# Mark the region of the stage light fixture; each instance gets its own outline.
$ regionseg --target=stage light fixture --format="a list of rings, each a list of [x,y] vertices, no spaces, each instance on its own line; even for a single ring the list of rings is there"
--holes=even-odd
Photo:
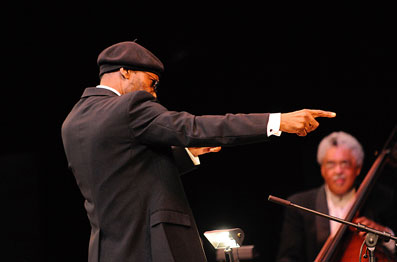
[[[226,262],[238,262],[239,258],[233,256],[233,248],[237,248],[241,247],[244,239],[244,233],[242,229],[238,228],[231,229],[227,229],[208,231],[205,232],[204,235],[212,245],[216,249],[224,249],[226,260]]]

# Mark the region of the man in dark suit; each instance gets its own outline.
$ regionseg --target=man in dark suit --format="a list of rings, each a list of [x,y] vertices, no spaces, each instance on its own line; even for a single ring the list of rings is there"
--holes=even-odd
[[[354,137],[347,133],[343,132],[333,132],[322,140],[318,147],[317,160],[321,167],[321,174],[325,183],[320,187],[292,195],[289,199],[293,203],[327,214],[344,219],[349,211],[355,200],[355,181],[361,170],[364,154],[361,144]],[[314,261],[329,235],[335,235],[341,224],[301,210],[293,209],[286,209],[283,226],[281,234],[280,245],[277,262],[293,262]],[[360,223],[378,230],[393,233],[391,229],[377,223],[367,217],[374,219],[374,212],[370,212],[354,220],[355,223]],[[387,246],[391,253],[394,253],[394,241],[390,241]],[[362,237],[364,232],[359,232]]]
[[[193,216],[186,199],[179,175],[193,165],[190,156],[195,162],[200,154],[219,151],[222,145],[233,146],[267,140],[269,135],[283,131],[304,136],[318,127],[317,117],[335,117],[334,113],[317,110],[303,110],[282,114],[228,114],[224,116],[195,116],[185,112],[170,111],[158,103],[156,90],[163,68],[161,61],[149,51],[135,42],[123,42],[111,46],[102,51],[98,57],[101,82],[97,87],[87,88],[64,122],[62,128],[62,137],[68,162],[85,200],[85,206],[92,229],[89,246],[89,262],[177,261],[202,262],[206,260]],[[181,159],[184,164],[182,169],[178,169],[178,163]]]

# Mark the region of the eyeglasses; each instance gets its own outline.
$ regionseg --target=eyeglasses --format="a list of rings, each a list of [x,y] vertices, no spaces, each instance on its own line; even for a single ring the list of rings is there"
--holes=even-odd
[[[151,86],[154,90],[155,93],[159,92],[158,91],[159,86],[160,82],[159,80],[155,79],[149,74],[148,73],[143,71],[145,74],[149,76],[151,81],[152,81]]]
[[[336,162],[332,161],[328,161],[325,163],[324,164],[327,169],[332,169],[337,168],[335,167],[339,165],[341,169],[348,169],[352,167],[352,165],[351,161],[350,161],[344,160],[346,161]]]

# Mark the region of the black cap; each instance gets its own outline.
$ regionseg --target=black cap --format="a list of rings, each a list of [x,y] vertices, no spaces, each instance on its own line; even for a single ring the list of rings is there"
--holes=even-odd
[[[164,71],[164,67],[162,63],[155,55],[145,48],[135,42],[130,41],[126,41],[115,44],[103,50],[99,55],[97,61],[99,68],[99,76],[102,76],[103,74],[115,71],[122,67],[128,69],[140,71],[146,71],[154,73],[159,76]]]

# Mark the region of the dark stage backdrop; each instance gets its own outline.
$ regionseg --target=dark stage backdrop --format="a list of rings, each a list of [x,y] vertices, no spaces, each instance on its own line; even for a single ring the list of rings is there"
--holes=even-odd
[[[366,154],[362,177],[374,161],[376,151],[381,149],[396,122],[396,84],[397,70],[392,7],[377,5],[350,4],[266,3],[260,6],[248,2],[215,6],[209,2],[151,5],[121,2],[117,3],[69,4],[55,3],[39,4],[32,2],[13,4],[5,11],[8,15],[3,23],[3,80],[1,114],[1,140],[0,163],[2,170],[1,188],[1,225],[6,248],[0,254],[12,261],[86,261],[90,228],[83,206],[83,201],[74,179],[67,166],[60,135],[60,126],[85,87],[98,85],[97,55],[104,48],[117,42],[135,39],[154,53],[165,63],[166,72],[161,81],[160,100],[170,110],[187,111],[197,115],[230,113],[285,112],[307,108],[330,110],[337,113],[336,119],[319,119],[320,125],[318,129],[304,138],[289,134],[273,138],[267,143],[228,148],[223,148],[221,152],[202,156],[199,169],[183,177],[183,182],[201,234],[209,261],[214,261],[214,251],[202,233],[212,229],[238,227],[246,232],[245,244],[255,246],[259,254],[257,261],[273,261],[278,245],[283,208],[267,201],[268,194],[282,197],[320,185],[322,181],[316,161],[316,151],[319,141],[331,132],[343,130],[357,137],[363,144]],[[388,181],[392,204],[396,205],[397,174],[393,170]]]

